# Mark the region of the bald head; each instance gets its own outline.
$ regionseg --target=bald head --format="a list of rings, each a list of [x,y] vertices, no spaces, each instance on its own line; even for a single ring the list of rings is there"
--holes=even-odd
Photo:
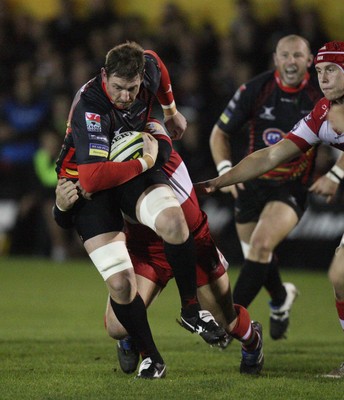
[[[309,42],[303,37],[296,35],[289,35],[280,39],[276,46],[276,50],[274,54],[274,63],[284,86],[294,88],[298,87],[306,76],[308,68],[312,65],[313,57],[311,53]]]
[[[308,40],[301,36],[293,34],[287,36],[285,36],[280,39],[277,44],[276,48],[276,52],[277,52],[279,48],[283,47],[286,43],[297,43],[302,47],[304,47],[304,50],[310,54],[311,52],[310,44]]]

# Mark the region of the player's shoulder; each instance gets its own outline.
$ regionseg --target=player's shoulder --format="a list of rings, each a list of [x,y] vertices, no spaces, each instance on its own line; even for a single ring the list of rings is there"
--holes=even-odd
[[[101,114],[107,114],[113,108],[111,103],[104,92],[102,87],[100,74],[96,76],[85,84],[80,90],[80,98],[76,105],[80,112],[81,111],[95,112]]]
[[[269,71],[265,71],[253,77],[252,79],[248,81],[246,85],[249,86],[251,86],[255,88],[260,88],[266,85],[266,84],[275,80],[274,75],[274,71],[272,70],[267,70]]]
[[[143,85],[146,89],[155,94],[157,91],[160,85],[161,76],[161,72],[158,61],[158,56],[155,52],[150,50],[146,50],[144,54],[145,60],[145,69],[144,74]]]
[[[315,105],[312,112],[313,118],[320,120],[325,120],[329,110],[331,102],[325,97],[322,97]]]
[[[322,97],[315,105],[313,109],[310,114],[309,114],[302,120],[304,124],[305,124],[314,132],[318,132],[323,123],[326,121],[328,112],[330,107],[330,101],[328,100],[324,97]]]
[[[239,90],[247,96],[252,99],[262,93],[263,90],[269,85],[273,85],[274,81],[275,81],[274,76],[274,71],[272,70],[268,70],[257,75],[252,78],[244,84],[240,86]]]

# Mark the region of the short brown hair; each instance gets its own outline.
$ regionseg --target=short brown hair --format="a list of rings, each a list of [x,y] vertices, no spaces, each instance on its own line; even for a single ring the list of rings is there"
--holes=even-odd
[[[144,49],[140,45],[135,42],[127,42],[122,44],[118,45],[113,48],[107,53],[104,66],[107,76],[109,76],[113,74],[119,77],[131,80],[135,78],[138,74],[142,77],[143,76],[145,60],[144,57]]]

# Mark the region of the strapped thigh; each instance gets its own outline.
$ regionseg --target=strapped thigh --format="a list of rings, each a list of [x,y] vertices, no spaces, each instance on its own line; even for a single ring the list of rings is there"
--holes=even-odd
[[[129,254],[127,250],[125,242],[121,241],[115,241],[102,246],[95,250],[90,253],[89,256],[96,267],[102,276],[105,282],[111,275],[120,272],[126,269],[133,268]]]
[[[149,227],[156,232],[155,223],[156,219],[159,214],[164,210],[168,208],[175,207],[180,207],[180,204],[174,194],[172,190],[169,186],[166,185],[157,187],[151,191],[145,196],[141,202],[139,209],[139,215],[138,217],[141,223]]]

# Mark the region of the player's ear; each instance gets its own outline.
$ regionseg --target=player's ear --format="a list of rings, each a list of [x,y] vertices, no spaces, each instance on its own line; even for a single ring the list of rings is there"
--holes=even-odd
[[[310,68],[312,66],[314,58],[313,54],[310,54],[308,58],[307,67]]]
[[[101,70],[101,77],[103,82],[107,80],[107,75],[106,71],[104,67],[102,67]]]

